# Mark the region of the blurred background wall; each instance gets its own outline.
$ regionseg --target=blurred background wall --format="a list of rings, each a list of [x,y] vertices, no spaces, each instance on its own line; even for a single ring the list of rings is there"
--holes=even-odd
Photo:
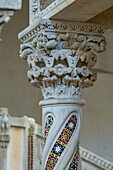
[[[19,58],[19,47],[21,42],[18,39],[18,33],[28,26],[29,21],[28,16],[29,18],[28,5],[28,0],[23,0],[23,7],[21,11],[15,12],[15,14],[12,18],[10,23],[6,24],[5,25],[2,31],[1,37],[3,41],[0,42],[0,107],[8,107],[10,115],[15,116],[21,117],[25,115],[31,117],[35,118],[37,123],[41,124],[41,109],[37,103],[43,98],[40,90],[33,87],[28,83],[27,78],[27,73],[28,67],[26,62]],[[82,98],[86,100],[86,104],[83,109],[82,127],[81,134],[81,146],[82,146],[112,162],[113,162],[113,40],[107,39],[107,44],[108,44],[106,52],[100,55],[98,61],[96,68],[99,70],[98,75],[98,79],[94,85],[94,86],[84,90]]]

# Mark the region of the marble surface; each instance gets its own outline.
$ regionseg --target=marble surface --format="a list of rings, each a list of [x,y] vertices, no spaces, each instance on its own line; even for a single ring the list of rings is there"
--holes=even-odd
[[[0,106],[5,106],[9,108],[10,113],[14,116],[20,117],[24,115],[35,118],[37,123],[41,124],[41,109],[38,104],[42,97],[40,89],[36,89],[29,84],[26,79],[27,65],[19,57],[19,46],[20,42],[17,38],[17,34],[23,29],[28,26],[28,1],[24,0],[23,3],[23,9],[14,14],[12,21],[6,25],[2,31],[1,35],[3,40],[0,44],[0,102]],[[81,145],[95,153],[112,162],[113,162],[113,136],[112,134],[113,128],[113,75],[112,74],[98,73],[97,81],[93,87],[88,89],[84,91],[82,98],[86,100],[86,105],[83,109],[83,118],[81,138]],[[98,69],[100,66],[99,64],[103,63],[103,68],[108,70],[113,68],[113,62],[112,51],[113,41],[107,39],[107,48],[106,52],[102,54],[98,61]]]
[[[17,10],[21,9],[22,5],[22,0],[0,0],[0,8],[2,9],[6,8],[4,9],[13,9]]]

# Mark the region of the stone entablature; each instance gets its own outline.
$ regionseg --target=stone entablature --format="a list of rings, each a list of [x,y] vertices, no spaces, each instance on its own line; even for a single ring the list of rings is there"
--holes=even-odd
[[[67,21],[50,20],[44,19],[39,19],[31,25],[29,26],[21,32],[20,32],[18,36],[20,40],[24,43],[27,42],[33,38],[37,35],[39,31],[44,29],[44,31],[53,32],[58,32],[71,33],[75,34],[77,33],[91,35],[101,36],[102,35],[105,33],[106,27],[102,25],[96,24],[87,23],[83,23]]]

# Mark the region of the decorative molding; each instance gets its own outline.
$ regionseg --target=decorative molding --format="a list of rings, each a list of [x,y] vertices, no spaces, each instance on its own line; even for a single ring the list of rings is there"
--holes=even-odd
[[[34,21],[39,17],[40,13],[40,1],[38,0],[30,0],[30,19],[31,21],[29,22],[33,22]]]
[[[30,0],[30,10],[31,8],[30,13],[30,23],[32,23],[36,21],[41,17],[41,18],[45,16],[46,15],[59,6],[63,3],[67,1],[65,0],[55,0],[52,2],[48,2],[48,5],[44,8],[46,9],[41,9],[41,7],[40,0]],[[71,0],[72,2],[74,1],[72,0]],[[71,3],[70,1],[69,3]]]
[[[76,33],[88,35],[95,35],[99,36],[103,35],[106,29],[106,27],[101,25],[93,24],[84,23],[72,22],[64,21],[48,20],[44,19],[41,19],[37,20],[37,22],[26,28],[26,29],[19,33],[18,38],[24,43],[29,41],[37,35],[39,31],[43,29],[43,30],[47,32],[70,33],[76,34]]]
[[[113,168],[113,163],[110,162],[106,160],[101,157],[100,157],[97,155],[93,153],[82,147],[80,147],[80,151],[81,157],[83,160],[88,161],[88,162],[93,164],[96,165],[96,166],[106,170],[107,169],[108,170],[112,170]]]

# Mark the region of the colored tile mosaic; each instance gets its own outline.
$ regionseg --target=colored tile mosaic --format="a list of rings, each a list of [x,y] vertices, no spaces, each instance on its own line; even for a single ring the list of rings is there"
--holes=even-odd
[[[98,166],[99,167],[103,169],[112,170],[113,170],[113,164],[111,162],[107,161],[104,159],[93,153],[88,151],[89,150],[83,149],[81,146],[80,150],[81,154],[81,158],[89,162],[93,163],[93,164]]]
[[[79,152],[79,143],[77,146],[77,150],[75,154],[71,164],[70,165],[68,170],[78,170],[79,160],[80,153]]]
[[[44,143],[46,143],[46,140],[51,127],[53,123],[53,117],[50,115],[49,115],[46,120],[45,129],[44,139]]]
[[[41,11],[45,9],[55,1],[56,0],[40,0],[40,9]]]
[[[33,170],[34,168],[33,169],[34,165],[34,155],[33,157],[34,151],[34,147],[33,143],[34,139],[33,140],[33,135],[29,135],[28,138],[28,166],[27,170]]]
[[[47,161],[45,170],[53,170],[56,164],[62,153],[66,147],[68,143],[71,138],[76,127],[77,122],[77,118],[76,115],[72,115],[66,124],[64,128],[58,138],[52,149]]]

